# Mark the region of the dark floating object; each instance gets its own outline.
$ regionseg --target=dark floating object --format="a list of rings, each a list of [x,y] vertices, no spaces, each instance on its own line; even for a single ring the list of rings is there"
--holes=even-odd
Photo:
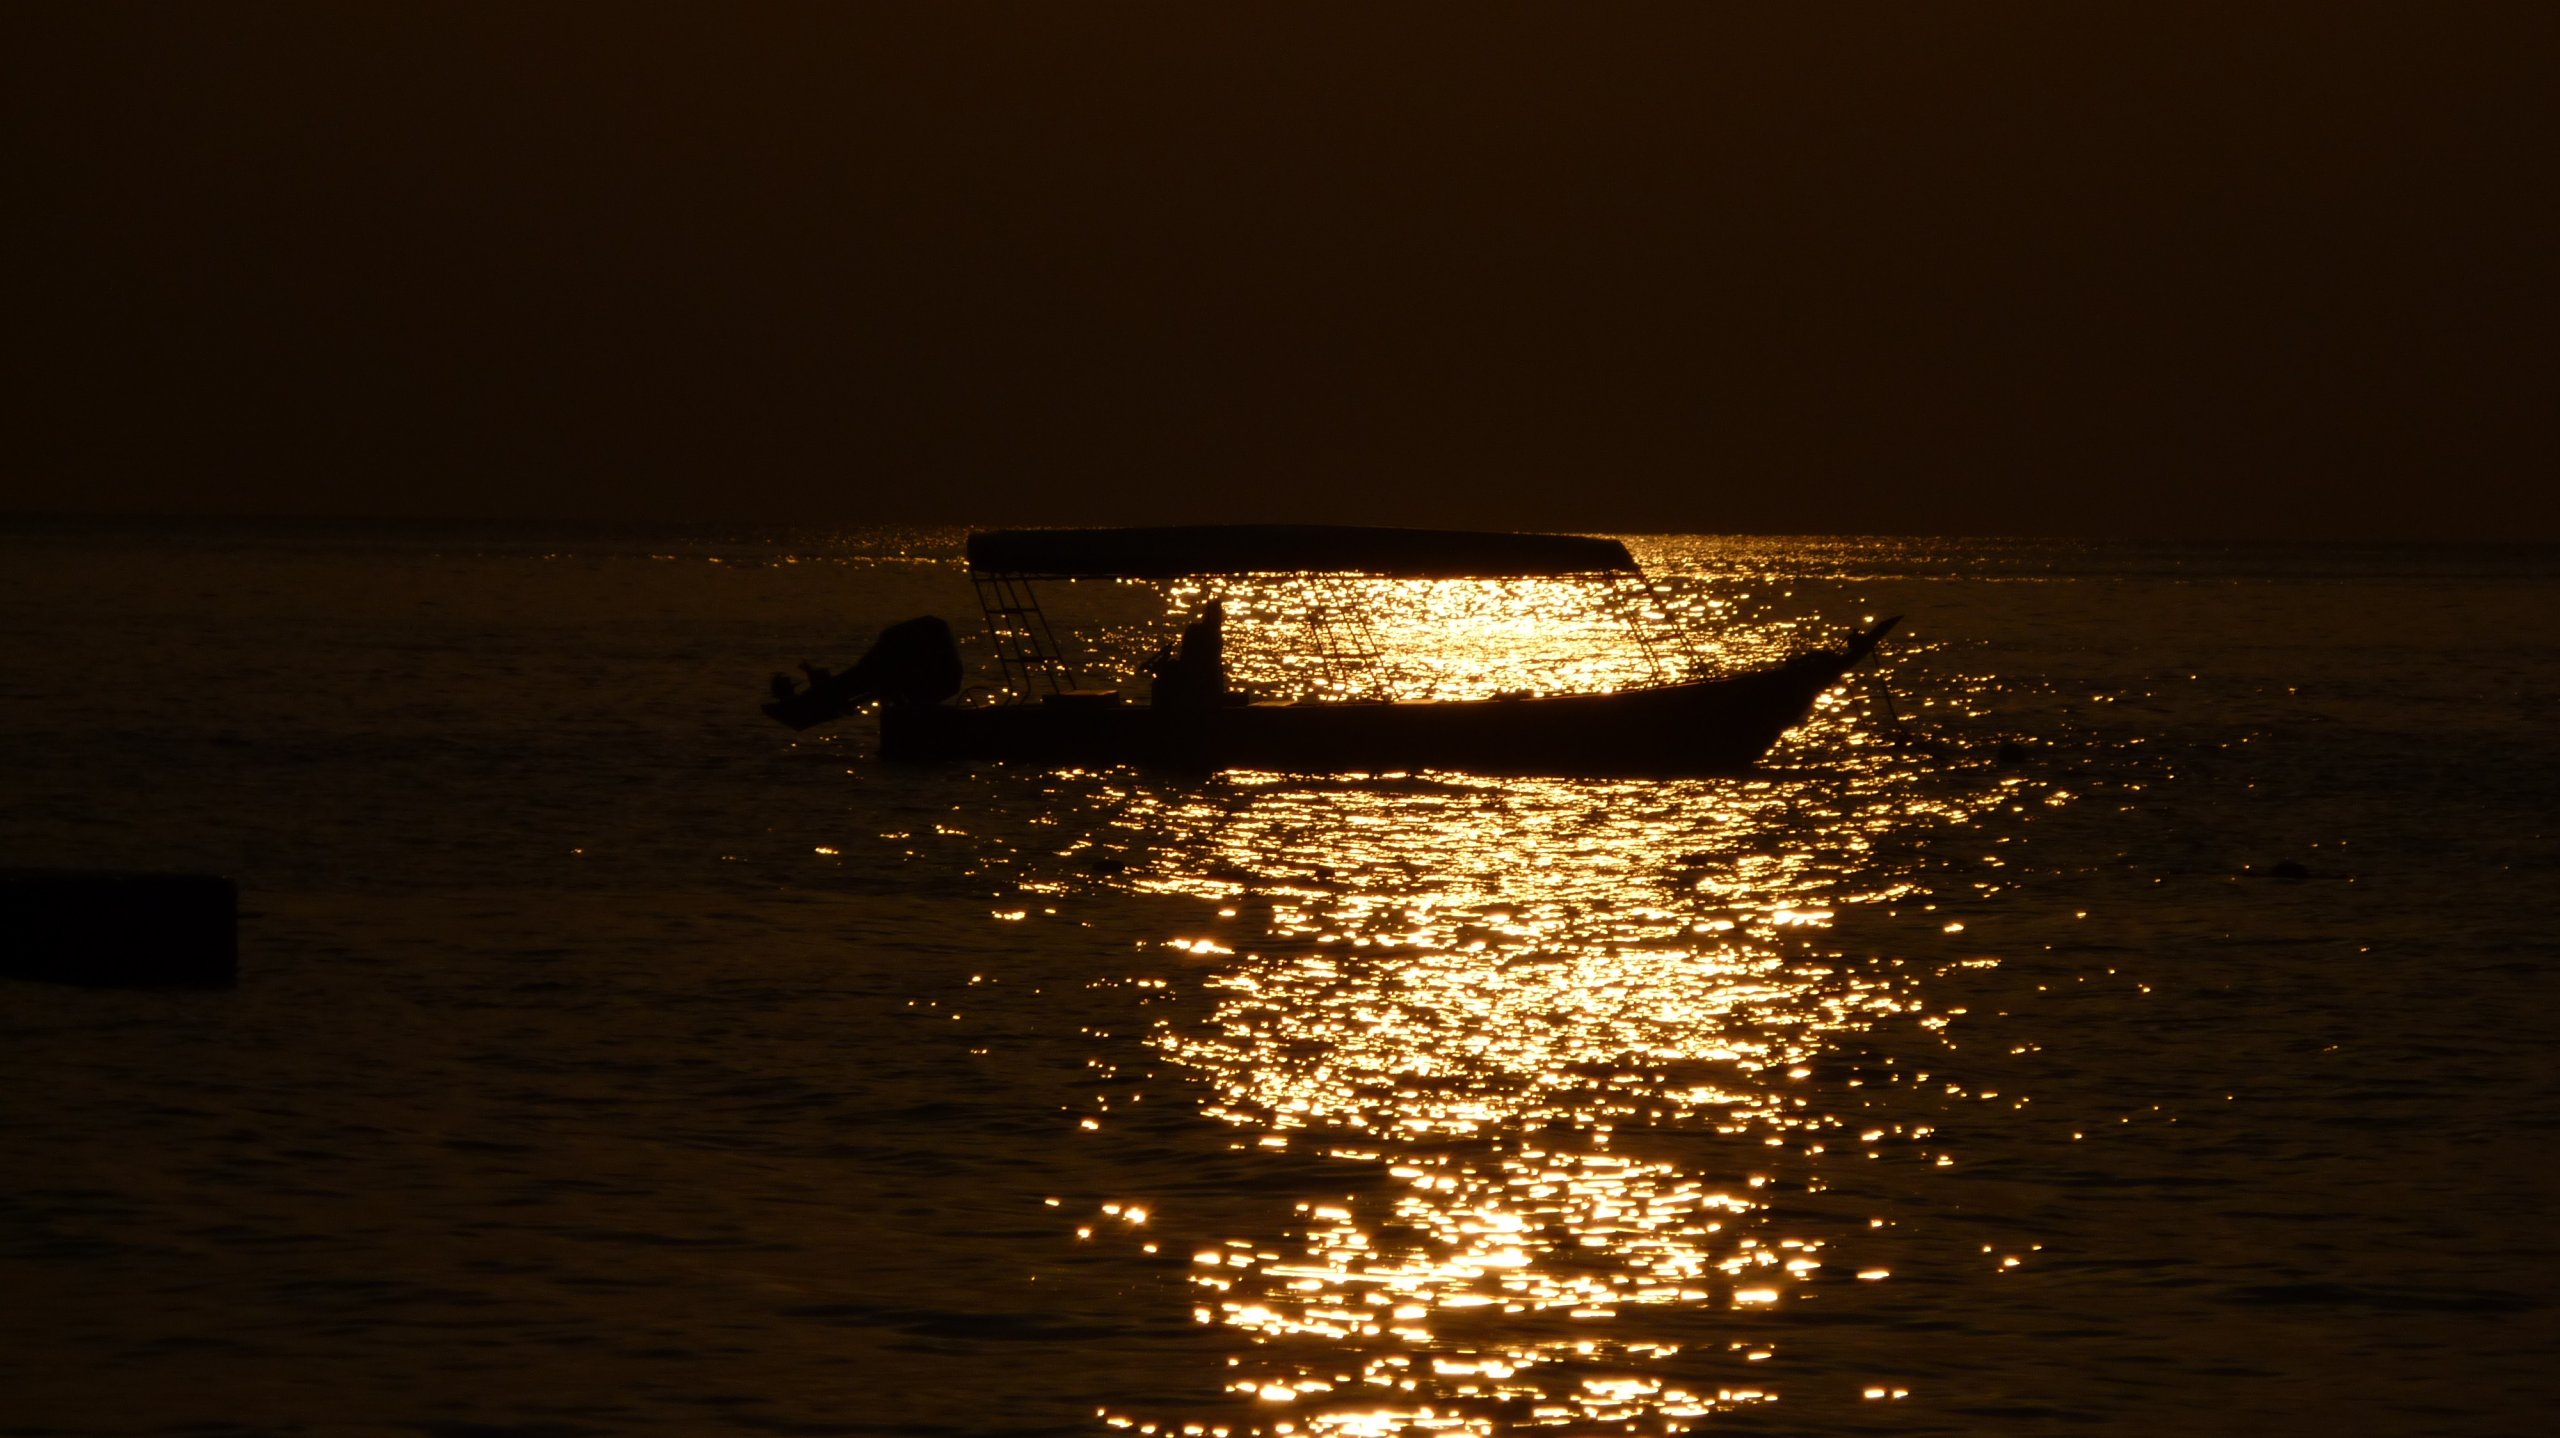
[[[891,627],[871,654],[842,677],[813,669],[806,692],[777,675],[767,714],[801,729],[880,700],[880,757],[894,761],[995,759],[1050,764],[1139,764],[1193,772],[1252,767],[1302,774],[1406,774],[1429,767],[1486,773],[1650,777],[1746,771],[1896,626],[1898,616],[1847,633],[1837,647],[1805,650],[1759,669],[1713,678],[1676,678],[1657,666],[1655,682],[1614,692],[1449,701],[1391,701],[1372,644],[1329,640],[1334,621],[1313,620],[1325,667],[1339,681],[1365,682],[1373,698],[1287,701],[1247,695],[1226,685],[1215,603],[1151,664],[1154,703],[1127,703],[1118,690],[1080,687],[1031,589],[1032,580],[1209,576],[1266,573],[1448,579],[1521,575],[1585,577],[1626,610],[1622,584],[1654,593],[1622,543],[1580,536],[1329,526],[1238,525],[1137,529],[1001,531],[972,534],[967,547],[972,579],[1012,697],[995,705],[949,704],[960,678],[947,627],[926,618]]]
[[[0,975],[87,986],[228,988],[237,983],[237,885],[229,879],[206,875],[0,870]]]
[[[2243,864],[2240,876],[2246,878],[2270,878],[2292,881],[2307,880],[2313,876],[2307,867],[2297,861],[2285,860],[2262,868],[2253,864]]]
[[[1996,752],[1996,762],[2003,767],[2012,767],[2024,762],[2027,756],[2026,747],[2013,739],[1999,743]]]

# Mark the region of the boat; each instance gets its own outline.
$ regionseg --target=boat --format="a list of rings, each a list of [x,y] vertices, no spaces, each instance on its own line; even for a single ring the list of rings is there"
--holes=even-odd
[[[1370,698],[1262,699],[1226,691],[1210,628],[1210,683],[1172,685],[1197,654],[1160,655],[1153,703],[1077,684],[1030,586],[1039,581],[1094,579],[1168,580],[1256,575],[1359,576],[1413,579],[1574,578],[1651,596],[1651,583],[1620,541],[1583,536],[1311,525],[1228,525],[975,532],[966,543],[971,575],[1008,684],[1001,703],[960,704],[958,655],[945,623],[928,617],[893,626],[873,652],[841,676],[813,668],[806,690],[777,675],[767,715],[801,729],[877,704],[881,758],[892,761],[1004,760],[1049,765],[1135,765],[1204,772],[1233,768],[1328,774],[1447,770],[1502,774],[1669,777],[1747,771],[1892,630],[1898,615],[1849,632],[1836,647],[1807,650],[1744,673],[1671,677],[1617,691],[1444,700]],[[1329,657],[1374,670],[1376,654],[1354,643]],[[1195,623],[1183,649],[1204,642]]]

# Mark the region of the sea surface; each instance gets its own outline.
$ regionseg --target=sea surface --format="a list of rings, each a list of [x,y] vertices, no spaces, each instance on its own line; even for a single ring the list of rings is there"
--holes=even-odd
[[[1284,695],[1366,682],[1316,661],[1309,613],[1376,635],[1390,688],[1409,695],[1605,688],[1672,666],[1741,667],[1896,612],[1904,628],[1750,776],[1667,782],[881,767],[867,718],[795,735],[756,712],[771,671],[849,662],[883,623],[930,611],[961,623],[979,686],[997,683],[954,532],[652,532],[21,521],[0,528],[0,865],[220,871],[243,888],[242,983],[227,993],[0,985],[0,1434],[2520,1433],[2546,1431],[2560,1390],[2560,550],[2519,547],[2140,547],[2025,541],[1629,537],[1659,586],[1610,598],[1557,582],[1052,586],[1086,684],[1119,683],[1207,597],[1223,596],[1238,678]]]

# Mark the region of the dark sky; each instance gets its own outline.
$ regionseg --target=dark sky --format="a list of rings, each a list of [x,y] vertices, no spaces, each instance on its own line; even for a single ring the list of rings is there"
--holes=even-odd
[[[1573,528],[2134,535],[2560,538],[2553,431],[2555,5],[2529,4],[1646,6],[57,5],[21,0],[0,16],[8,302],[0,509],[746,520],[1055,522],[1264,518]]]

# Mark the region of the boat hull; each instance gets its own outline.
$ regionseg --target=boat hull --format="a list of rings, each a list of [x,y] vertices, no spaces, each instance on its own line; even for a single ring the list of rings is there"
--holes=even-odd
[[[1802,654],[1769,668],[1724,678],[1609,693],[1439,702],[1254,703],[1210,708],[1130,705],[1071,695],[1032,705],[885,707],[881,713],[881,755],[896,761],[989,759],[1061,764],[1134,764],[1204,771],[1239,768],[1308,773],[1377,773],[1424,769],[1566,776],[1671,776],[1728,773],[1748,769],[1862,657],[1873,640],[1845,651]]]

